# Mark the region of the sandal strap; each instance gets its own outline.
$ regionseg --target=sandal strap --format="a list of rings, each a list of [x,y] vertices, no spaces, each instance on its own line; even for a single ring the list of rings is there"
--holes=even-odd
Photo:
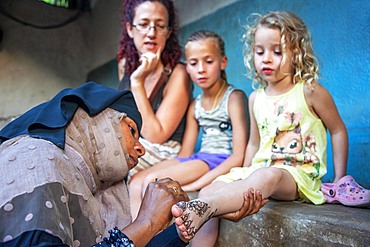
[[[324,195],[332,197],[336,196],[335,195],[335,190],[333,190],[333,187],[335,187],[335,184],[331,183],[323,183],[321,186],[321,191],[322,191]]]

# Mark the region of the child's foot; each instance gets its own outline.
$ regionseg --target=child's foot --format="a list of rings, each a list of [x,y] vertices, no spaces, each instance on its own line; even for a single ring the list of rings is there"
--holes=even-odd
[[[208,221],[216,212],[217,210],[212,211],[211,207],[205,202],[197,199],[187,202],[180,202],[173,206],[172,207],[172,213],[175,218],[175,222],[177,226],[184,238],[189,240],[193,238],[196,233],[204,223]]]

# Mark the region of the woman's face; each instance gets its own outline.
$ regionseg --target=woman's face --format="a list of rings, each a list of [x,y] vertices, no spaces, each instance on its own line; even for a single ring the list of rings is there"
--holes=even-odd
[[[163,51],[167,40],[170,35],[171,31],[167,28],[168,24],[168,14],[167,10],[165,6],[159,2],[155,1],[155,2],[146,1],[137,6],[135,11],[135,15],[133,19],[133,24],[126,23],[126,27],[128,35],[133,39],[134,43],[139,55],[148,52],[156,53],[160,46]],[[149,27],[149,30],[143,31],[141,27]]]
[[[131,169],[136,166],[138,162],[138,158],[144,155],[145,153],[145,149],[139,141],[138,142],[139,136],[139,132],[136,124],[131,118],[127,117],[126,117],[121,120],[121,126],[126,145],[127,150],[128,154],[129,157],[127,158],[128,162],[129,169]]]

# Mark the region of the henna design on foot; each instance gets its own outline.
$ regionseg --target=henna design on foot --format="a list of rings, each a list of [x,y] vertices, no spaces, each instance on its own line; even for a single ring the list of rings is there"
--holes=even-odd
[[[204,217],[203,216],[208,209],[210,208],[208,204],[202,201],[198,200],[196,200],[188,202],[187,208],[191,211],[196,212],[194,213],[200,217]]]
[[[217,210],[213,211],[213,213],[210,209],[209,211],[210,207],[206,202],[199,200],[193,200],[189,202],[181,202],[176,205],[183,210],[183,213],[181,217],[180,217],[186,230],[182,232],[187,233],[183,236],[188,239],[189,239],[193,238],[196,233],[204,223],[208,221],[216,212]]]

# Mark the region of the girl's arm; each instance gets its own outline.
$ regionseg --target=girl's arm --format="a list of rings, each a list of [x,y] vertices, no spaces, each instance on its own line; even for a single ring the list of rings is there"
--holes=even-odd
[[[241,166],[243,161],[245,148],[247,143],[248,137],[248,117],[247,109],[248,101],[246,96],[244,92],[240,90],[237,90],[231,93],[228,104],[228,109],[232,125],[233,131],[233,140],[232,138],[233,146],[233,150],[231,155],[223,162],[218,166],[212,170],[208,172],[197,180],[182,187],[186,191],[195,191],[199,190],[209,184],[217,177],[221,175],[229,172],[231,168]]]
[[[339,113],[332,97],[328,91],[322,86],[318,84],[313,91],[305,90],[305,95],[307,102],[314,114],[316,114],[323,122],[326,127],[330,132],[333,155],[334,167],[334,182],[338,181],[341,178],[346,175],[348,152],[348,136],[346,127]]]
[[[253,109],[256,93],[255,91],[250,95],[249,100],[249,113],[250,125],[249,140],[245,151],[245,155],[243,165],[244,167],[248,167],[252,164],[252,160],[254,156],[257,152],[259,147],[260,139],[259,132],[256,120],[255,119]]]
[[[186,121],[186,126],[181,149],[178,155],[178,157],[189,157],[190,155],[194,153],[194,151],[196,144],[198,136],[199,130],[199,126],[194,116],[194,114],[195,98],[190,104],[188,109]]]
[[[156,113],[154,113],[149,101],[144,85],[144,81],[136,81],[132,77],[131,84],[131,89],[134,95],[138,108],[142,115],[143,121],[141,135],[146,139],[153,143],[162,143],[168,140],[168,139],[175,131],[186,112],[188,106],[191,98],[191,84],[187,73],[183,64],[178,64],[174,69],[165,87],[163,94],[163,99]]]

